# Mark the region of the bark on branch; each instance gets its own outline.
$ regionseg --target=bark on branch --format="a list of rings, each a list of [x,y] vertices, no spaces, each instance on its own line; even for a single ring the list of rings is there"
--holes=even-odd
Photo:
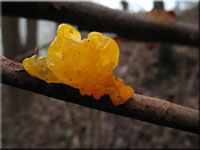
[[[92,3],[88,2],[65,2],[61,3],[43,2],[2,2],[2,15],[24,17],[38,19],[45,19],[54,21],[74,24],[79,26],[79,29],[93,31],[108,32],[112,32],[116,33],[120,36],[129,39],[141,41],[152,41],[181,44],[185,45],[198,46],[199,44],[199,36],[198,27],[193,26],[185,23],[176,22],[176,21],[165,24],[157,21],[153,21],[149,20],[147,16],[141,15],[137,15],[112,9]]]
[[[92,98],[94,97],[83,96],[79,94],[79,90],[70,87],[66,85],[60,84],[49,84],[39,79],[33,77],[28,74],[23,68],[21,64],[10,60],[0,55],[1,64],[2,72],[1,70],[2,79],[2,83],[37,93],[51,97],[57,98],[57,99],[81,105],[87,107],[120,115],[144,121],[163,126],[169,127],[198,134],[200,133],[199,118],[199,111],[194,109],[185,107],[175,104],[166,101],[161,99],[136,94],[125,104],[120,106],[116,106],[112,105],[111,101],[107,95],[103,96],[99,101]]]

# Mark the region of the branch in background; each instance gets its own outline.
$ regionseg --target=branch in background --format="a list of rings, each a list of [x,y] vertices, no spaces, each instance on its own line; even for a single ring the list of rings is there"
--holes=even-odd
[[[143,15],[139,15],[133,14],[126,12],[112,9],[99,5],[89,2],[64,2],[60,3],[44,2],[7,2],[2,2],[2,15],[11,16],[17,16],[38,19],[45,19],[54,21],[74,24],[79,26],[79,29],[93,31],[108,32],[112,32],[116,33],[121,37],[134,40],[143,41],[174,43],[186,45],[197,46],[199,45],[199,34],[198,27],[174,21],[166,24],[161,23],[154,21],[149,20],[147,16]]]
[[[200,134],[199,117],[199,111],[194,109],[182,106],[163,100],[142,95],[136,94],[126,103],[120,106],[114,106],[108,96],[103,96],[100,100],[96,100],[91,96],[84,96],[80,95],[79,90],[68,86],[63,84],[49,84],[39,79],[33,77],[28,74],[23,68],[21,64],[10,60],[0,55],[1,62],[1,66],[2,70],[1,72],[2,78],[2,83],[37,93],[51,97],[57,98],[57,99],[81,105],[90,108],[112,113],[119,115],[128,117],[167,127],[171,127],[177,129],[194,133]]]

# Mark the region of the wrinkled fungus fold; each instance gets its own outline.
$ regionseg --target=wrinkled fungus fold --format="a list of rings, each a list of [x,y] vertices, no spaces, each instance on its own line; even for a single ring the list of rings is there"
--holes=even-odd
[[[23,62],[23,66],[26,71],[31,75],[35,77],[39,78],[49,83],[63,83],[75,88],[79,89],[81,95],[86,95],[91,96],[92,94],[94,98],[98,100],[105,94],[109,95],[114,105],[119,105],[127,102],[129,98],[133,96],[134,92],[133,88],[129,86],[125,85],[123,80],[114,76],[113,71],[118,64],[119,58],[119,48],[114,40],[100,33],[96,32],[92,32],[88,34],[88,38],[81,40],[81,35],[76,29],[71,26],[67,24],[62,24],[58,26],[57,35],[51,44],[48,50],[47,57],[40,57],[35,55],[30,58],[26,58]]]

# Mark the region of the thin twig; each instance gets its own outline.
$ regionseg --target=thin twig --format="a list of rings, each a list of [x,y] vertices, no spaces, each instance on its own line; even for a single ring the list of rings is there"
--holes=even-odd
[[[24,53],[16,57],[14,60],[18,62],[21,62],[26,58],[33,56],[35,54],[35,50],[37,50],[34,48],[32,49],[31,49]],[[49,42],[47,43],[42,46],[38,48],[38,51],[40,48],[40,50],[49,46],[51,42]]]

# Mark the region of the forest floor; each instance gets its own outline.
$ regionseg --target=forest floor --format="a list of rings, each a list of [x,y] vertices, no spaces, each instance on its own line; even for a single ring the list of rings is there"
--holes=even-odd
[[[13,88],[3,85],[2,91],[3,103],[2,135],[4,148],[199,148],[199,136],[194,134],[148,123],[87,108],[40,95],[18,89]],[[193,108],[198,109],[199,89],[199,81],[198,77],[199,59],[198,48],[183,46],[164,44],[158,44],[158,46],[149,50],[143,42],[127,41],[120,44],[120,59],[118,67],[115,71],[115,75],[124,79],[126,84],[130,85],[135,89],[136,93],[169,100],[171,102]],[[27,104],[16,113],[10,112],[9,108],[11,104],[9,102],[9,97],[13,97],[8,88],[18,94],[19,97],[11,100],[19,104],[20,98],[25,99]]]

